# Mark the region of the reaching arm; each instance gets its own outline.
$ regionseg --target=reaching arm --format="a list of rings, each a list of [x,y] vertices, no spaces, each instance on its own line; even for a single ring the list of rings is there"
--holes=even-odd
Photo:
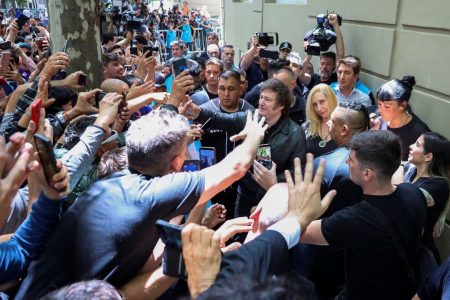
[[[208,168],[202,170],[205,180],[205,188],[199,200],[198,204],[202,204],[204,203],[239,179],[243,177],[252,164],[255,158],[258,147],[264,136],[267,125],[263,126],[265,119],[265,117],[258,121],[258,112],[256,111],[253,117],[251,112],[248,112],[246,125],[241,135],[246,137],[243,143],[236,148],[219,163]]]
[[[307,228],[302,230],[302,234],[300,238],[300,242],[309,244],[320,245],[325,245],[323,246],[329,245],[322,232],[321,225],[322,220],[317,220],[312,222],[311,222]]]
[[[10,241],[0,244],[0,261],[5,262],[0,265],[0,284],[9,280],[17,278],[26,268],[30,260],[40,252],[47,237],[51,232],[58,220],[58,215],[60,208],[61,201],[51,201],[42,194],[35,204],[29,217],[26,221],[17,231]]]
[[[330,14],[328,17],[331,25],[332,25],[336,34],[336,62],[337,62],[345,56],[345,50],[343,38],[338,21],[337,15],[335,14]]]
[[[120,290],[123,294],[125,299],[149,299],[157,299],[175,283],[179,279],[172,277],[163,274],[162,267],[160,267],[152,272],[144,273],[137,276],[120,288]]]
[[[251,42],[252,44],[250,48],[243,56],[240,63],[240,67],[245,71],[247,71],[250,67],[252,63],[254,57],[258,52],[258,38],[255,34],[254,36],[253,34]]]
[[[245,126],[245,121],[244,112],[240,112],[231,114],[216,112],[200,107],[200,111],[199,114],[195,120],[196,121],[203,124],[210,119],[208,123],[205,128],[221,129],[228,132],[238,132],[242,130]]]

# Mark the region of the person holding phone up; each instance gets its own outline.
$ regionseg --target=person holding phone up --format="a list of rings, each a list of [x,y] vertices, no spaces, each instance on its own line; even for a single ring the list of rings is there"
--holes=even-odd
[[[16,133],[11,138],[11,144],[5,145],[4,137],[0,137],[0,168],[1,172],[0,185],[0,202],[4,202],[5,198],[14,196],[21,184],[25,181],[27,174],[32,173],[33,177],[38,181],[42,189],[38,199],[33,206],[33,208],[28,218],[19,228],[9,241],[0,243],[0,284],[12,280],[17,279],[26,269],[32,258],[37,256],[43,249],[44,244],[58,221],[61,208],[61,204],[64,200],[70,189],[69,178],[66,167],[59,161],[57,165],[60,171],[54,175],[52,182],[48,183],[42,169],[38,162],[32,160],[32,147],[29,143],[25,143],[25,138],[21,133]]]
[[[165,108],[146,115],[132,123],[127,134],[126,143],[129,168],[91,185],[65,213],[57,230],[48,242],[45,251],[28,267],[28,273],[16,295],[17,299],[35,299],[43,296],[51,290],[76,281],[92,278],[104,279],[116,286],[121,286],[139,273],[152,253],[158,239],[155,224],[156,219],[169,219],[189,212],[197,205],[203,204],[245,174],[253,162],[257,150],[267,128],[264,124],[265,118],[259,119],[258,113],[248,115],[245,129],[239,136],[245,140],[221,162],[198,172],[180,172],[184,161],[186,146],[186,136],[189,126],[185,118]],[[184,70],[174,81],[173,91],[168,101],[172,108],[184,100],[184,95],[193,88],[193,79]],[[73,239],[74,234],[79,238]]]
[[[257,205],[265,193],[267,189],[279,182],[285,181],[284,170],[288,169],[293,171],[293,161],[294,157],[299,157],[303,162],[306,154],[306,143],[305,134],[302,128],[289,118],[289,111],[293,97],[292,93],[289,89],[282,81],[275,79],[271,79],[264,82],[261,88],[261,92],[259,103],[258,113],[265,118],[269,128],[265,134],[262,144],[269,144],[271,149],[272,168],[268,170],[261,164],[255,161],[254,166],[255,174],[248,173],[239,183],[236,204],[235,217],[242,216],[248,216],[252,207]],[[215,129],[220,129],[226,131],[231,135],[242,130],[245,126],[245,113],[241,112],[230,114],[222,113],[208,110],[203,107],[196,107],[191,116],[195,121],[202,123],[211,118],[211,120],[204,128]],[[230,138],[231,141],[235,141],[241,135],[237,135]],[[187,110],[189,115],[191,110]]]

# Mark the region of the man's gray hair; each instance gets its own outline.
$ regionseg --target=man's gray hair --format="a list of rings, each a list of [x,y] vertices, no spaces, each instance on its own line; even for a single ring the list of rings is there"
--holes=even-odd
[[[182,150],[183,143],[186,141],[187,133],[190,127],[186,118],[174,112],[169,111],[165,109],[161,109],[150,113],[133,122],[128,131],[126,137],[126,143],[129,167],[141,170],[145,170],[146,175],[161,176],[167,173],[170,169],[170,163]]]

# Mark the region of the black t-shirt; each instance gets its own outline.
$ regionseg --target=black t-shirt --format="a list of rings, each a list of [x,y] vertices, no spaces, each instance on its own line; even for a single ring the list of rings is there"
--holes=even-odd
[[[337,76],[336,72],[333,72],[329,79],[326,81],[322,82],[319,74],[315,73],[312,76],[310,84],[308,85],[308,89],[311,90],[314,86],[319,84],[322,83],[329,85],[332,83],[337,81]]]
[[[260,84],[255,85],[252,89],[247,92],[244,99],[257,109],[259,105],[259,100],[260,96],[262,83],[258,83]]]
[[[444,210],[447,202],[449,198],[449,185],[448,181],[444,178],[440,177],[421,177],[415,182],[413,184],[420,188],[426,190],[433,198],[435,205],[427,207],[427,220],[423,236],[424,243],[427,245],[434,240],[432,234],[434,225],[435,225],[439,217]]]
[[[399,128],[391,128],[387,125],[387,129],[396,134],[399,138],[401,142],[402,148],[402,161],[408,161],[409,147],[410,145],[416,142],[417,138],[421,135],[426,132],[431,132],[430,128],[421,120],[414,114],[412,114],[412,118],[410,122],[403,126]]]
[[[206,83],[203,87],[206,92],[207,93],[210,100],[212,100],[216,98],[218,98],[218,94],[211,93],[208,89],[207,90]]]
[[[306,139],[306,153],[311,153],[313,154],[315,158],[325,154],[332,151],[337,148],[336,144],[331,140],[326,143],[325,147],[320,147],[319,144],[322,140],[319,136],[314,137],[310,136]]]
[[[415,291],[408,285],[407,272],[395,250],[388,227],[378,219],[373,206],[382,210],[389,218],[400,234],[408,256],[412,262],[417,255],[423,227],[426,220],[426,206],[424,196],[418,188],[408,183],[399,185],[392,194],[383,196],[364,195],[364,200],[360,203],[344,209],[327,218],[322,220],[322,231],[325,238],[332,247],[345,250],[346,295],[348,299],[411,299]]]
[[[326,247],[313,245],[309,245],[309,258],[306,272],[308,279],[314,282],[319,298],[332,298],[338,294],[341,288],[345,284],[344,261],[344,251],[335,249],[331,247]],[[321,197],[325,196],[327,192],[334,189],[337,193],[326,212],[320,218],[325,218],[332,215],[336,212],[360,202],[363,196],[361,188],[350,179],[349,168],[345,161],[348,151],[347,149],[339,148],[335,151],[340,151],[343,155],[339,155],[335,152],[320,157],[326,160],[325,170],[321,188]],[[315,159],[315,165],[317,165],[320,158]]]

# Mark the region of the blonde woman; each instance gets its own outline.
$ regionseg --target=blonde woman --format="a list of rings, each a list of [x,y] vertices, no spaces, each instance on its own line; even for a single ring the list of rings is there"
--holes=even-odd
[[[336,149],[336,144],[331,139],[329,129],[327,123],[330,119],[331,114],[338,104],[335,94],[329,86],[325,84],[318,84],[309,93],[306,105],[306,115],[307,121],[302,126],[306,135],[306,149],[307,153],[312,153],[316,157],[324,154]]]

